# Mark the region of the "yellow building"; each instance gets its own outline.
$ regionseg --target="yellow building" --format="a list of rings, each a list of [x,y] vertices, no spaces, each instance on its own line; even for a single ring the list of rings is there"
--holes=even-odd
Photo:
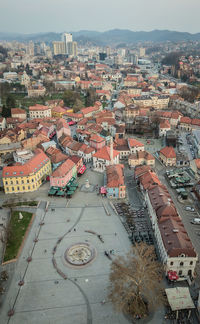
[[[66,113],[66,109],[63,108],[59,106],[55,106],[52,110],[52,117],[57,117],[62,118],[65,113]]]
[[[4,189],[5,193],[18,193],[31,192],[36,190],[40,187],[47,176],[51,174],[52,170],[51,169],[51,164],[50,160],[47,156],[40,148],[34,151],[35,155],[26,163],[22,165],[17,165],[4,167],[2,176],[3,180]]]

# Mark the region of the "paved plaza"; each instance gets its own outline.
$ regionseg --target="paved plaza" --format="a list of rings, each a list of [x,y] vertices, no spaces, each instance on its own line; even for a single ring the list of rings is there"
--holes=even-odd
[[[14,273],[13,278],[4,302],[1,313],[1,323],[19,324],[24,323],[32,324],[37,323],[81,324],[90,323],[124,323],[128,323],[127,319],[121,314],[116,313],[107,299],[107,291],[111,261],[104,255],[104,251],[114,249],[115,255],[122,255],[129,250],[130,244],[127,234],[119,218],[112,210],[107,199],[99,197],[96,192],[83,192],[78,190],[72,199],[68,201],[64,198],[45,198],[51,202],[45,212],[45,202],[41,202],[38,209],[30,232]],[[66,250],[71,246],[78,243],[86,243],[96,251],[94,257],[88,264],[77,266],[68,263],[65,258]],[[90,183],[102,185],[103,175],[88,171],[79,181],[80,187],[88,177]],[[14,306],[14,316],[8,318],[7,311]],[[20,279],[24,279],[24,285],[19,288],[18,283]],[[28,263],[26,259],[32,255],[32,261]],[[101,235],[104,243],[100,239],[95,233]],[[37,236],[38,242],[33,242]],[[100,303],[105,299],[105,304]],[[52,263],[53,259],[57,262]],[[40,226],[41,222],[45,224]],[[63,276],[67,277],[66,281]]]

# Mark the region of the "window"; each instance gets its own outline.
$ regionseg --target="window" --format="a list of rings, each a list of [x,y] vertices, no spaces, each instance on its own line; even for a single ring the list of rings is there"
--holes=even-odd
[[[12,191],[14,191],[14,187],[12,187]]]
[[[173,265],[175,263],[171,262],[170,261],[170,265]]]
[[[24,180],[20,181],[23,183],[21,184],[24,184]]]
[[[32,179],[32,182],[34,182],[34,179]]]
[[[18,184],[18,180],[16,180],[16,184]]]
[[[193,265],[193,261],[190,261],[190,265]]]
[[[29,191],[30,190],[30,186],[28,186]]]
[[[11,181],[11,184],[13,184],[13,181]]]
[[[6,186],[8,183],[6,180],[5,182]]]
[[[182,270],[180,270],[178,274],[181,276],[182,274]]]
[[[9,191],[9,187],[8,188],[7,186],[6,191]]]
[[[27,179],[27,183],[29,183],[29,179]]]
[[[180,266],[183,266],[185,264],[182,262],[180,262]]]
[[[25,190],[25,186],[23,186],[23,190]]]
[[[17,190],[20,190],[19,186],[18,185]]]

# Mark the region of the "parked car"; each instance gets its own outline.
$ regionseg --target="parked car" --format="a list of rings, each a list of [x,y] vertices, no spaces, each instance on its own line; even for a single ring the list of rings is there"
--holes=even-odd
[[[72,120],[73,121],[68,122],[68,125],[71,126],[72,126],[76,124],[76,122]]]
[[[200,225],[200,218],[194,218],[191,222],[191,224],[193,224]]]
[[[195,212],[194,211],[196,210],[194,208],[190,206],[186,206],[185,209],[187,211]]]

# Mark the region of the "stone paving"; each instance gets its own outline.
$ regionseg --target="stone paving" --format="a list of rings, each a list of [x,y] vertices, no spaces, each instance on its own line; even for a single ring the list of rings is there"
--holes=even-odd
[[[56,198],[50,199],[46,197],[50,204],[46,213],[44,203],[40,204],[33,224],[25,245],[16,267],[11,284],[5,299],[1,312],[1,323],[21,324],[26,323],[31,324],[38,323],[81,324],[120,323],[125,324],[129,321],[121,314],[115,313],[110,302],[107,301],[107,290],[110,268],[110,260],[104,255],[104,251],[114,249],[116,255],[121,255],[129,251],[130,245],[125,229],[117,215],[112,211],[106,198],[102,198],[94,192],[85,192],[77,191],[72,199],[67,202],[65,198]],[[64,257],[67,247],[80,242],[86,242],[96,249],[96,256],[91,262],[83,267],[75,267],[67,263]],[[87,177],[92,184],[102,185],[103,176],[90,171],[79,180],[82,185]],[[57,269],[67,276],[67,280],[63,279],[54,266],[52,262],[54,256]],[[7,311],[14,306],[14,316],[8,318]],[[88,230],[102,235],[104,243],[94,234],[87,232]],[[25,284],[19,288],[18,283],[22,276]],[[29,264],[26,260],[29,255],[33,257]],[[105,212],[104,204],[109,212],[110,216]],[[56,245],[57,247],[54,255],[51,253]],[[32,242],[37,235],[38,243]],[[101,304],[102,300],[106,300],[105,305]],[[41,220],[45,224],[40,226]]]

